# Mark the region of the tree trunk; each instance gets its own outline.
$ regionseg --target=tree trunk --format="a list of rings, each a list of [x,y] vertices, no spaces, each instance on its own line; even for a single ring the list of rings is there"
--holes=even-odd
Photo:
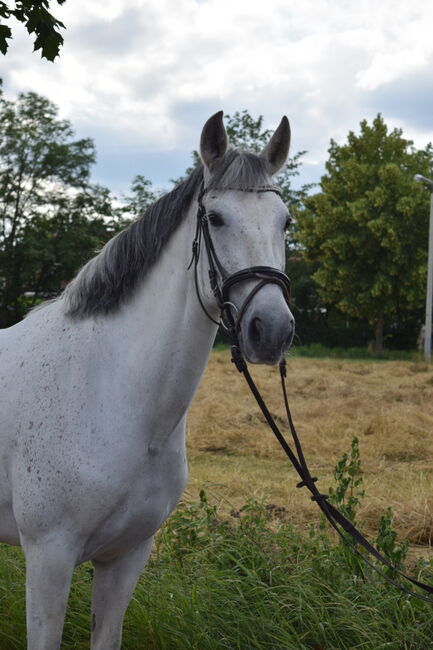
[[[383,312],[380,312],[377,317],[375,328],[375,345],[374,350],[376,354],[383,353],[383,337],[384,321],[384,317]]]

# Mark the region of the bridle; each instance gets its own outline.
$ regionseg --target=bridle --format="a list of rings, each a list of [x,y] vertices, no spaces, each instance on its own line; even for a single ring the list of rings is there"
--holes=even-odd
[[[279,366],[282,391],[289,428],[294,442],[296,453],[292,449],[275,421],[249,372],[248,367],[242,355],[238,336],[242,318],[255,295],[266,285],[272,283],[281,287],[285,300],[289,304],[290,294],[290,280],[284,272],[269,266],[255,266],[246,268],[229,275],[224,268],[217,256],[209,230],[209,224],[203,199],[207,191],[203,182],[198,197],[197,223],[195,235],[192,246],[192,257],[188,269],[193,263],[197,297],[204,312],[211,321],[217,325],[222,325],[228,334],[231,346],[232,360],[238,371],[242,373],[268,424],[301,479],[297,484],[297,488],[305,487],[311,492],[311,499],[317,503],[320,509],[332,527],[357,556],[384,579],[405,594],[433,603],[433,598],[416,592],[397,581],[399,577],[433,596],[433,586],[421,582],[405,574],[396,567],[371,544],[342,513],[337,510],[328,500],[328,495],[321,493],[316,486],[317,478],[312,476],[307,465],[299,438],[295,429],[289,406],[285,382],[286,372],[286,362],[283,356]],[[216,321],[208,312],[201,297],[198,282],[198,267],[202,241],[205,247],[209,264],[208,274],[211,288],[221,315],[220,321]],[[229,300],[230,289],[237,284],[248,280],[259,280],[250,292],[239,309]],[[263,187],[239,190],[245,192],[275,192],[281,196],[280,190],[272,185]],[[395,580],[382,570],[369,558],[359,550],[358,546],[362,547],[370,556],[391,571]],[[221,287],[218,281],[218,275],[221,281]]]
[[[237,338],[241,326],[241,322],[248,306],[259,291],[268,284],[276,284],[280,287],[288,305],[290,300],[290,281],[287,275],[281,270],[267,266],[253,266],[228,274],[218,257],[209,230],[209,222],[203,200],[207,190],[202,182],[198,198],[198,203],[196,231],[192,247],[192,258],[189,267],[194,263],[196,293],[200,304],[204,312],[211,321],[225,329]],[[209,265],[208,275],[211,289],[221,313],[221,318],[218,322],[210,315],[203,302],[200,292],[197,272],[202,242],[205,248]],[[248,280],[259,280],[248,294],[239,309],[230,301],[230,291],[233,286]],[[235,191],[258,193],[273,192],[282,196],[280,191],[277,187],[271,185],[255,188],[240,189]]]

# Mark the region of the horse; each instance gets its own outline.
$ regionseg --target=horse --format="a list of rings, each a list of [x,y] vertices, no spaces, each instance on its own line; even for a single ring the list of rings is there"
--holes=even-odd
[[[0,332],[0,542],[22,546],[26,563],[26,614],[28,650],[57,650],[60,646],[73,569],[87,560],[93,563],[91,650],[115,650],[120,648],[123,618],[136,584],[150,554],[153,536],[177,505],[188,479],[185,445],[186,415],[213,346],[221,312],[209,274],[210,252],[197,254],[197,211],[200,206],[218,266],[230,275],[257,264],[281,274],[285,263],[285,231],[289,214],[272,181],[272,176],[283,167],[289,152],[290,126],[285,116],[260,155],[229,148],[221,110],[206,121],[200,136],[201,163],[190,176],[148,208],[145,214],[115,236],[82,268],[59,297],[30,312],[22,322]],[[243,311],[239,327],[239,346],[247,362],[276,364],[293,338],[294,321],[280,282],[262,281],[243,274],[228,290],[231,311]],[[190,264],[193,241],[195,264]]]

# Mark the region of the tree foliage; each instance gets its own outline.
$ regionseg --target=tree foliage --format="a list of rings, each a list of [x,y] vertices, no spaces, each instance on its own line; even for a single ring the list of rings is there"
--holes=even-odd
[[[66,28],[64,24],[50,13],[50,4],[49,0],[9,0],[8,2],[0,1],[0,52],[6,55],[9,45],[8,40],[12,38],[12,31],[10,26],[4,23],[12,17],[22,23],[26,28],[29,34],[35,34],[34,47],[34,51],[41,50],[41,56],[46,59],[52,61],[59,55],[59,50],[63,43],[63,38],[59,31],[59,28]],[[64,4],[65,0],[56,0],[59,5]]]
[[[124,215],[126,215],[126,220],[129,217],[137,218],[141,217],[144,213],[161,195],[161,193],[154,189],[151,181],[141,174],[137,174],[131,183],[130,194],[122,197],[123,203],[121,210]]]
[[[292,306],[297,320],[300,343],[319,341],[329,344],[362,344],[367,338],[366,324],[375,327],[379,349],[384,325],[394,333],[402,330],[402,322],[414,329],[424,304],[428,211],[428,193],[412,179],[415,173],[430,175],[433,156],[432,146],[418,152],[399,130],[389,131],[380,114],[371,125],[363,120],[359,135],[350,132],[346,144],[338,145],[332,140],[326,170],[321,182],[321,191],[308,196],[309,186],[293,189],[293,179],[298,174],[303,152],[294,155],[276,179],[287,205],[297,217],[288,235],[287,271],[293,280]],[[90,139],[76,139],[71,124],[58,118],[57,108],[49,100],[34,93],[20,94],[16,101],[7,101],[0,93],[0,326],[8,326],[20,319],[28,308],[40,300],[57,295],[87,259],[132,218],[140,217],[161,194],[144,175],[138,175],[133,179],[130,192],[114,205],[108,189],[90,184],[90,169],[95,159],[94,145]],[[263,117],[254,118],[246,110],[225,116],[230,145],[259,153],[270,139],[271,132],[263,127]],[[192,153],[193,166],[186,170],[184,179],[200,161],[198,151]]]
[[[9,101],[0,96],[0,327],[11,325],[22,317],[27,307],[39,299],[57,294],[85,260],[116,226],[108,220],[114,216],[108,189],[92,186],[89,181],[90,167],[96,158],[93,142],[88,139],[74,139],[74,133],[68,121],[58,119],[57,109],[49,100],[34,93],[21,94],[15,102]]]
[[[79,268],[118,230],[118,220],[108,218],[112,215],[112,204],[106,188],[95,186],[71,195],[61,194],[48,210],[40,214],[36,214],[25,224],[22,236],[19,241],[20,255],[23,261],[20,277],[22,293],[18,300],[19,310],[26,310],[41,300],[56,296],[74,276]]]
[[[375,329],[376,349],[381,350],[384,323],[421,307],[424,302],[428,216],[428,194],[412,179],[415,173],[430,174],[433,156],[431,144],[423,151],[416,151],[412,142],[403,138],[401,129],[390,131],[379,113],[370,126],[366,120],[362,121],[359,136],[350,131],[346,144],[339,145],[332,140],[326,167],[327,173],[321,178],[321,191],[305,199],[305,209],[299,211],[297,217],[299,237],[311,260],[316,261],[319,265],[314,277],[320,287],[320,293],[326,304],[336,306],[343,314],[359,319],[366,319]]]

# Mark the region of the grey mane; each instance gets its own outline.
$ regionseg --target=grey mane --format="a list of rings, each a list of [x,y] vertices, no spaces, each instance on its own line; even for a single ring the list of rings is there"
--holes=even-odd
[[[168,240],[185,218],[192,201],[197,194],[203,181],[203,166],[200,166],[184,181],[149,207],[142,216],[110,240],[99,253],[84,266],[66,288],[63,296],[65,300],[66,314],[78,318],[113,312],[129,299],[140,282],[155,264]],[[242,190],[269,185],[272,181],[266,160],[254,154],[230,150],[217,163],[206,186],[209,189],[237,189]]]

